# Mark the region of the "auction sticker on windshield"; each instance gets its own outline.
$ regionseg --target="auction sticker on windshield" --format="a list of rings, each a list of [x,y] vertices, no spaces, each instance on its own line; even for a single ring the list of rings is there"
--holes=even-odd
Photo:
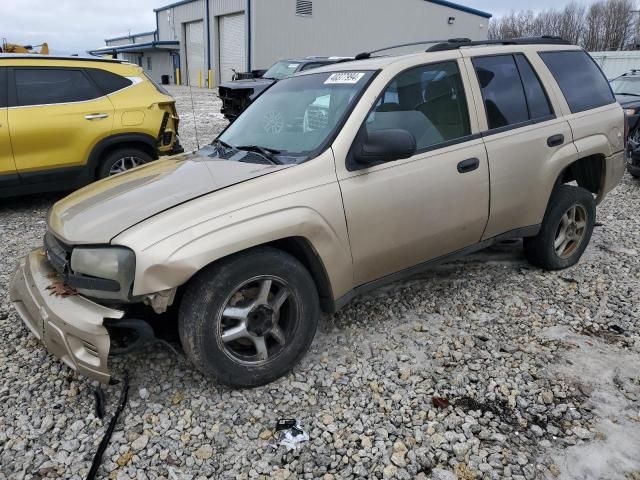
[[[324,84],[356,84],[365,74],[361,72],[341,72],[331,74],[327,80],[325,80]]]

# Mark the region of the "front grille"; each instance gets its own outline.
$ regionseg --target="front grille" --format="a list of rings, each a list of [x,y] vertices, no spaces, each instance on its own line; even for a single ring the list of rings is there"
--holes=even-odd
[[[72,248],[59,240],[51,233],[47,232],[44,238],[44,247],[46,256],[50,264],[59,274],[63,275],[67,274]]]
[[[253,93],[253,89],[231,89],[224,87],[219,87],[219,96],[222,102],[222,112],[227,115],[239,115],[246,107],[249,101],[249,97]]]

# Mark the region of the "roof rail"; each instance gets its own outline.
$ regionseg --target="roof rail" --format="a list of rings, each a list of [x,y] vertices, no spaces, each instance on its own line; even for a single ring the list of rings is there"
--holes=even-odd
[[[463,42],[471,42],[471,40],[467,38],[462,38],[460,39],[438,40],[427,40],[395,45],[368,52],[364,52],[360,53],[355,56],[355,60],[362,60],[371,58],[373,54],[389,50],[406,47],[419,45],[432,44],[441,44],[445,43],[458,41]]]
[[[508,39],[498,40],[490,40],[472,41],[468,39],[452,39],[432,46],[425,51],[429,52],[434,52],[452,50],[458,49],[462,47],[500,45],[534,45],[538,44],[545,45],[571,45],[571,42],[556,36],[542,36],[538,37],[528,37]]]

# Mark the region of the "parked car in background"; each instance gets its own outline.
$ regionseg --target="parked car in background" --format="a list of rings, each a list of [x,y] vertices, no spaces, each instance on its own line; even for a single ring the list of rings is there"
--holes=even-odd
[[[175,303],[180,340],[188,358],[204,373],[234,387],[250,387],[270,382],[292,369],[312,344],[321,311],[334,312],[358,295],[505,239],[524,238],[524,255],[534,265],[551,271],[576,265],[591,239],[597,207],[624,175],[624,115],[599,67],[584,50],[555,37],[497,42],[450,41],[410,55],[367,58],[305,71],[277,82],[246,109],[212,144],[196,152],[165,159],[93,184],[57,202],[50,211],[44,245],[23,259],[10,287],[10,297],[23,321],[53,354],[84,375],[107,383],[111,379],[108,358],[113,339],[128,331],[148,332],[151,326],[135,314],[135,305],[145,303],[159,314]],[[51,296],[52,287],[68,295]],[[274,111],[282,121],[273,124]]]
[[[29,193],[72,189],[151,161],[161,156],[182,152],[178,136],[179,121],[174,100],[166,91],[145,75],[141,67],[121,61],[93,58],[0,54],[0,197]]]
[[[630,174],[636,178],[640,178],[640,74],[640,70],[632,70],[611,81],[611,86],[618,102],[620,103],[624,110],[626,116],[628,141],[627,142],[627,168]]]
[[[219,96],[222,101],[221,113],[230,121],[234,121],[241,112],[264,91],[276,82],[295,73],[327,65],[341,61],[348,60],[348,57],[307,57],[300,59],[281,60],[272,65],[260,78],[247,78],[224,83],[219,86]]]

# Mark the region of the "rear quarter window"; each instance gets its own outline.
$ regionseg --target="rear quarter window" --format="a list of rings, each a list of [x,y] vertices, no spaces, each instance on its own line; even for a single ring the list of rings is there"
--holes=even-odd
[[[573,51],[539,52],[539,54],[559,85],[572,113],[576,113],[585,111],[614,103],[615,99],[610,86],[604,75],[593,59],[584,51]]]
[[[131,85],[132,81],[129,79],[113,73],[103,70],[92,68],[87,68],[86,71],[101,90],[106,95],[110,94],[119,90],[121,90]]]

